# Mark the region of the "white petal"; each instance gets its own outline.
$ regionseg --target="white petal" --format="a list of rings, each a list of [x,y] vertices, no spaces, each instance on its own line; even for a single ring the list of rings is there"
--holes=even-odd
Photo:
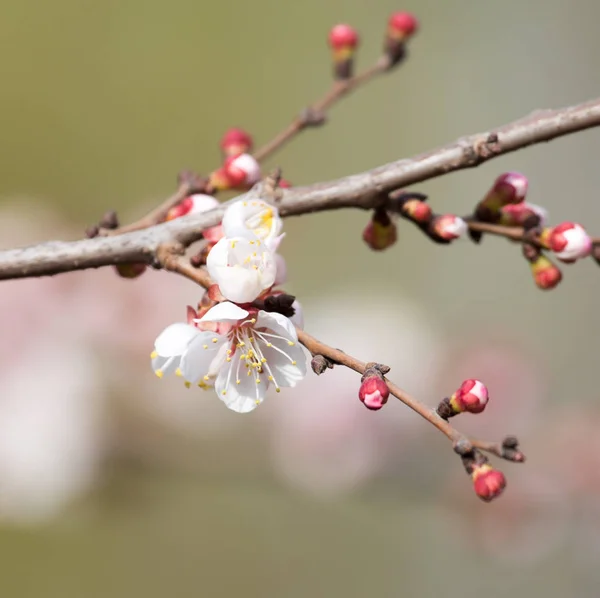
[[[226,237],[245,237],[249,234],[253,236],[252,231],[247,227],[245,222],[247,215],[247,210],[248,202],[243,200],[232,203],[225,212],[222,222],[223,231]]]
[[[307,372],[307,357],[301,345],[297,344],[290,346],[286,341],[267,337],[270,347],[261,340],[260,347],[264,357],[265,357],[277,384],[282,387],[293,387],[305,377]]]
[[[301,305],[297,299],[291,304],[295,311],[294,315],[290,317],[290,321],[298,328],[303,329],[304,327],[304,320],[303,309]]]
[[[234,323],[244,319],[249,315],[249,312],[230,302],[222,302],[211,308],[202,318],[194,320],[196,322],[221,322]]]
[[[188,214],[203,213],[211,210],[220,205],[220,203],[215,197],[205,194],[195,194],[191,196],[192,202],[192,207]]]
[[[265,243],[268,249],[273,252],[276,252],[286,234],[287,233],[283,233],[283,234],[270,238],[266,238]]]
[[[254,327],[257,328],[268,328],[276,334],[285,337],[287,340],[295,342],[297,341],[297,334],[293,323],[287,317],[275,312],[268,312],[260,310],[257,317],[257,321]]]
[[[281,255],[275,253],[276,273],[274,284],[275,286],[283,284],[287,279],[287,268],[285,260]]]
[[[206,263],[209,274],[214,280],[217,267],[226,267],[228,260],[228,254],[229,240],[224,237],[217,242],[210,251],[207,257]]]
[[[212,277],[219,286],[220,291],[223,296],[231,301],[238,303],[248,303],[254,301],[261,293],[264,289],[262,279],[258,271],[245,269],[239,266],[224,268],[217,269],[217,275]]]
[[[184,379],[190,382],[197,383],[210,373],[211,367],[216,356],[219,348],[227,342],[227,338],[223,336],[207,331],[199,334],[190,344],[182,358],[180,368]],[[209,382],[205,379],[204,382]]]
[[[225,364],[220,370],[215,383],[215,389],[219,398],[224,402],[229,409],[241,413],[246,413],[255,409],[264,399],[267,387],[264,382],[257,384],[255,374],[247,375],[247,369],[240,363],[239,356],[239,351],[237,351],[232,361]],[[239,372],[239,378],[236,377]]]
[[[192,339],[201,332],[196,328],[190,325],[182,323],[177,323],[169,326],[158,336],[155,342],[155,350],[160,356],[169,357],[182,354],[186,349]]]

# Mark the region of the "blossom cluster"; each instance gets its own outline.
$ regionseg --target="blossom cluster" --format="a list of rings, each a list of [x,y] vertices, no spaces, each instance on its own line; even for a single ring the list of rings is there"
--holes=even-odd
[[[284,282],[286,270],[283,258],[276,253],[283,237],[281,220],[277,208],[249,193],[229,206],[220,225],[204,233],[210,246],[205,265],[214,284],[205,295],[196,310],[189,306],[187,321],[170,325],[157,337],[152,355],[152,368],[158,377],[173,373],[183,378],[186,385],[215,390],[219,398],[232,410],[243,413],[251,411],[264,400],[268,388],[273,387],[278,393],[282,387],[293,387],[306,375],[306,355],[298,342],[296,326],[302,326],[301,308],[296,300],[292,305],[293,314],[289,317],[278,312],[265,310],[265,300],[283,293],[274,287]],[[205,211],[217,205],[218,201],[208,195],[190,196],[182,211]]]

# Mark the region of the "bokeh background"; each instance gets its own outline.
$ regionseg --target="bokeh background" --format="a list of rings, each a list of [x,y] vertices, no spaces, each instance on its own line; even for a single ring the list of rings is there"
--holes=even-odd
[[[563,284],[549,294],[538,291],[517,248],[490,237],[478,248],[465,241],[444,248],[430,244],[408,225],[401,227],[398,245],[381,255],[370,252],[359,239],[367,214],[350,211],[286,220],[285,254],[292,291],[303,301],[307,330],[363,359],[389,363],[394,380],[432,405],[468,376],[486,381],[493,400],[485,414],[458,422],[463,429],[492,438],[516,432],[530,460],[526,466],[499,463],[510,481],[504,498],[486,506],[478,500],[445,439],[396,401],[374,414],[358,404],[358,376],[337,369],[270,400],[248,417],[230,412],[210,394],[185,390],[176,379],[158,381],[149,369],[148,357],[156,334],[199,300],[198,290],[184,280],[153,270],[134,282],[118,278],[111,269],[70,274],[51,279],[2,282],[0,300],[0,596],[14,598],[213,596],[279,597],[330,596],[357,597],[598,596],[600,585],[600,418],[597,358],[599,274],[591,260],[566,269]],[[388,13],[399,8],[414,11],[423,25],[405,65],[336,106],[325,129],[307,132],[272,160],[294,184],[307,184],[357,172],[523,116],[533,110],[579,102],[598,95],[599,5],[595,0],[405,1],[219,2],[138,0],[1,0],[0,5],[0,246],[11,247],[51,238],[75,239],[108,208],[117,208],[123,220],[138,217],[173,190],[176,172],[188,166],[206,172],[218,165],[218,139],[229,125],[245,126],[263,143],[330,83],[330,65],[325,40],[330,25],[346,21],[361,29],[360,65],[377,57]],[[530,178],[529,200],[548,207],[553,223],[572,218],[598,234],[600,131],[590,131],[492,161],[484,166],[419,185],[439,211],[467,213],[501,171],[520,170]]]

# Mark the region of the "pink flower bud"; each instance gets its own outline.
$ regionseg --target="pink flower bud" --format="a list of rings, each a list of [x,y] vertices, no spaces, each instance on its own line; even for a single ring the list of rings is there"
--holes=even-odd
[[[361,384],[359,391],[359,398],[369,410],[380,410],[389,398],[389,389],[382,377],[374,375],[375,376],[367,376]]]
[[[476,216],[482,221],[497,222],[500,216],[499,212],[502,207],[509,204],[517,204],[523,201],[526,195],[528,188],[528,179],[523,175],[516,172],[509,172],[501,175],[497,178],[492,187],[478,205],[475,212]]]
[[[341,80],[349,79],[352,75],[353,71],[353,59],[356,48],[359,43],[359,36],[355,29],[348,25],[344,24],[338,24],[331,29],[329,34],[328,41],[333,53],[334,73],[335,78]]]
[[[355,49],[359,43],[359,37],[357,31],[352,26],[345,24],[340,24],[333,26],[329,33],[328,40],[330,47],[335,51],[342,50],[346,50],[350,51]]]
[[[465,234],[468,228],[466,223],[461,217],[449,214],[441,216],[435,218],[432,223],[432,229],[433,233],[442,239],[450,241],[456,239]]]
[[[415,34],[418,30],[419,24],[415,16],[407,12],[395,12],[390,17],[388,21],[388,35],[401,39],[405,39]]]
[[[548,239],[549,248],[554,252],[559,260],[569,263],[575,262],[579,258],[587,257],[591,253],[592,245],[591,239],[582,226],[578,224],[570,222],[564,222],[553,228],[550,233]]]
[[[487,387],[481,381],[474,379],[467,379],[462,383],[460,387],[452,396],[449,401],[455,413],[469,412],[474,414],[481,413],[485,408],[489,400],[489,395]]]
[[[373,214],[372,218],[364,229],[362,237],[365,243],[374,251],[381,251],[386,249],[393,245],[397,239],[397,229],[395,224],[391,219],[385,210],[376,210]]]
[[[287,180],[282,178],[283,179],[280,179],[278,186],[283,189],[292,187],[292,183],[291,182]]]
[[[232,187],[244,188],[248,188],[261,180],[261,174],[260,165],[254,157],[247,153],[236,156],[232,156],[226,159],[223,167],[226,175]]]
[[[241,154],[251,152],[253,145],[253,138],[243,129],[234,127],[227,130],[221,139],[220,146],[226,156],[237,156]]]
[[[168,221],[190,214],[206,212],[218,206],[219,204],[218,200],[211,195],[201,194],[195,194],[185,198],[175,206],[169,210],[165,219]]]
[[[508,226],[523,226],[534,219],[538,219],[536,226],[543,226],[547,223],[548,215],[547,211],[543,208],[537,205],[525,202],[515,204],[509,204],[501,208],[499,223]]]
[[[489,502],[501,495],[506,486],[506,479],[503,473],[498,470],[493,469],[492,466],[487,464],[474,465],[471,475],[473,481],[475,493],[485,502]]]
[[[134,279],[142,275],[147,269],[147,265],[143,263],[124,263],[115,265],[115,270],[119,276],[125,278],[130,279]]]
[[[412,199],[405,202],[402,207],[402,212],[410,217],[415,222],[422,224],[428,223],[432,215],[432,209],[426,202],[415,199]]]
[[[559,268],[550,260],[544,255],[541,254],[536,258],[530,264],[535,283],[541,290],[548,290],[552,289],[558,285],[562,279],[562,274]]]

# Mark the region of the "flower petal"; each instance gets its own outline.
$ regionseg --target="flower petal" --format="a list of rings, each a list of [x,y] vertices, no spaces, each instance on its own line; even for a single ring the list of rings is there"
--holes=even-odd
[[[209,375],[219,348],[227,342],[227,338],[212,332],[205,331],[200,333],[190,344],[182,358],[180,368],[184,379],[194,384],[201,381],[208,382]]]
[[[200,333],[194,326],[182,323],[176,323],[167,327],[157,338],[155,342],[155,350],[158,355],[165,357],[169,357],[183,354],[192,339]]]
[[[262,280],[258,271],[245,269],[240,266],[226,268],[218,268],[218,275],[213,275],[213,279],[218,282],[220,292],[223,296],[231,301],[238,303],[249,303],[255,300],[261,293],[264,289]]]
[[[276,312],[268,312],[261,310],[258,313],[255,328],[267,328],[271,330],[275,333],[284,337],[288,340],[296,342],[297,340],[297,334],[293,323],[285,316]]]
[[[260,348],[269,367],[273,373],[276,383],[282,387],[293,387],[305,377],[307,372],[307,358],[305,352],[300,344],[289,345],[287,341],[280,339],[271,338],[267,337],[268,343],[264,343],[261,338]]]
[[[210,322],[214,321],[223,322],[234,323],[244,319],[249,315],[249,312],[230,302],[223,302],[212,307],[202,318],[193,321],[198,322]]]
[[[233,359],[225,364],[220,370],[215,383],[215,389],[219,397],[226,405],[230,409],[239,413],[246,413],[255,409],[264,399],[267,387],[264,382],[256,383],[256,377],[251,371],[249,376],[248,371],[240,362],[239,351],[237,351]]]

